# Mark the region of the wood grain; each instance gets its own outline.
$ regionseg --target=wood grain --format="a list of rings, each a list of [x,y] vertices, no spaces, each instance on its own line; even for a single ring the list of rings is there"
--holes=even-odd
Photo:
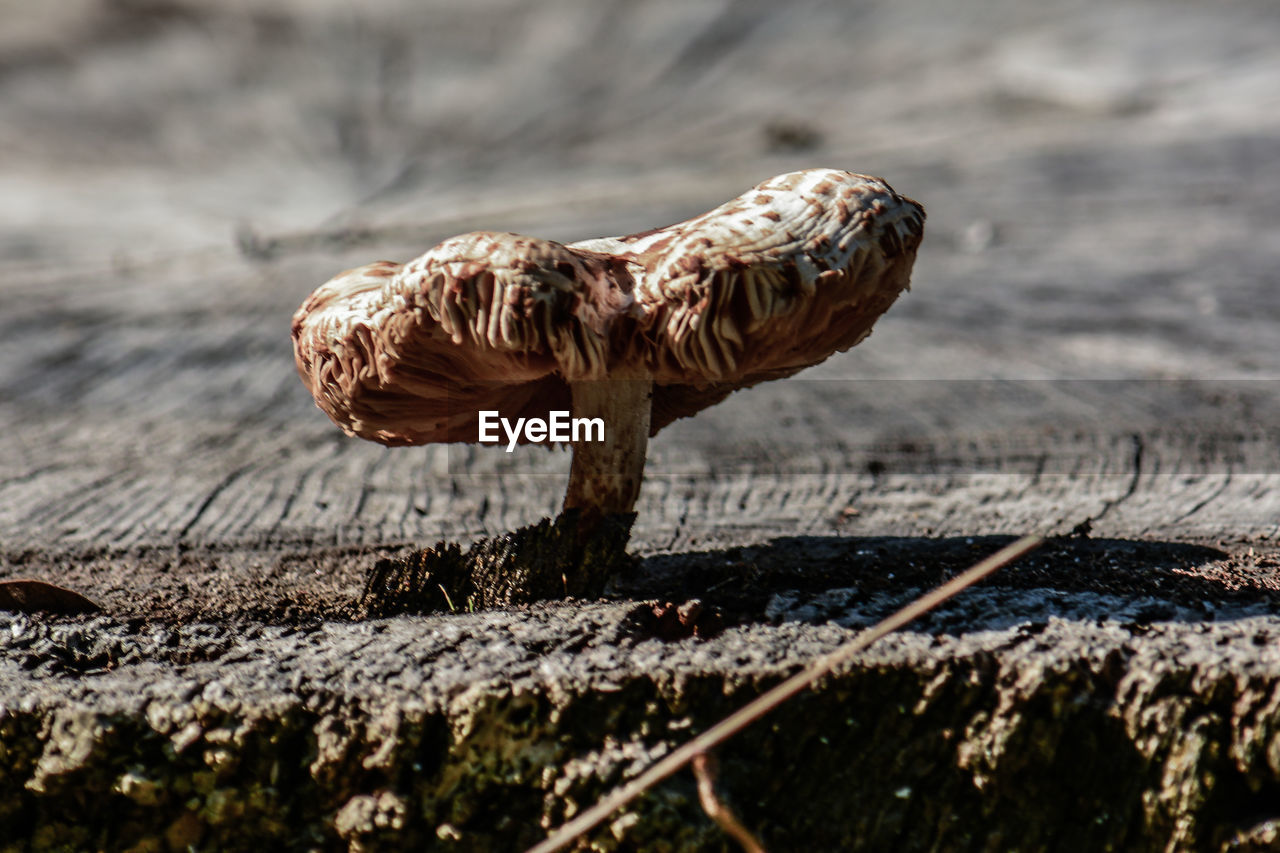
[[[767,174],[824,163],[881,174],[931,212],[914,286],[866,344],[798,377],[745,392],[654,440],[635,533],[642,552],[738,544],[798,533],[937,536],[1069,530],[1088,520],[1098,536],[1275,542],[1280,505],[1276,444],[1280,246],[1268,238],[1280,224],[1280,111],[1260,79],[1279,68],[1259,36],[1278,27],[1275,8],[1238,3],[1229,16],[1193,3],[1168,14],[1146,4],[1066,4],[1044,12],[992,0],[951,13],[912,4],[759,4],[553,3],[538,12],[498,2],[465,8],[374,3],[358,12],[267,3],[185,4],[143,19],[89,4],[80,13],[27,11],[29,36],[0,41],[0,182],[0,548],[7,554],[138,547],[279,549],[437,541],[498,533],[555,511],[565,488],[567,453],[445,446],[390,451],[340,436],[312,406],[292,370],[287,318],[306,293],[339,269],[382,256],[403,260],[451,233],[483,225],[569,239],[663,224],[728,197]]]
[[[276,846],[523,849],[624,779],[884,615],[1023,532],[1066,535],[868,654],[725,749],[722,782],[750,829],[776,849],[964,849],[985,838],[1023,849],[1271,849],[1276,845],[1280,559],[1280,87],[1280,6],[1270,2],[806,0],[472,0],[316,0],[0,1],[0,578],[50,581],[102,605],[96,616],[0,613],[0,836],[78,848]],[[569,241],[660,226],[708,209],[771,175],[820,165],[879,175],[929,211],[913,284],[861,346],[795,377],[742,392],[652,441],[632,548],[642,557],[607,601],[351,622],[368,567],[415,546],[501,533],[557,510],[570,466],[564,451],[440,446],[391,450],[342,436],[313,405],[294,372],[288,319],[308,293],[339,271],[382,258],[405,261],[450,235],[483,227]],[[594,840],[605,846],[721,846],[686,782],[677,779]],[[673,636],[659,621],[671,612],[695,615]]]

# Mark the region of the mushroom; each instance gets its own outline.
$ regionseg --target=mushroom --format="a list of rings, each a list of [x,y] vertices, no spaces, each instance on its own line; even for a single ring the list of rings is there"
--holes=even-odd
[[[640,490],[648,439],[664,427],[761,381],[789,376],[861,341],[909,282],[911,267],[923,233],[924,210],[879,179],[837,170],[813,169],[773,177],[722,206],[682,223],[633,235],[563,244],[509,233],[475,232],[451,238],[404,265],[383,261],[344,272],[315,291],[293,317],[292,334],[298,371],[320,408],[346,433],[390,445],[478,441],[481,411],[497,411],[510,422],[569,409],[572,418],[603,419],[604,441],[575,440],[564,508],[580,510],[584,525],[603,515],[632,512]]]

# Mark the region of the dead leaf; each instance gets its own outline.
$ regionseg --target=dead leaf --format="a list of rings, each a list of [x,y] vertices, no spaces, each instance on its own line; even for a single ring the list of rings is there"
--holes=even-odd
[[[44,612],[63,614],[75,614],[101,611],[100,606],[77,592],[42,581],[29,579],[15,579],[0,581],[0,609],[25,613]]]

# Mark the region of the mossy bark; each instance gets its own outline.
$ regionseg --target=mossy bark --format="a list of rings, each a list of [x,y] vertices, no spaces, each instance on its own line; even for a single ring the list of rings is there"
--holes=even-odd
[[[45,681],[20,701],[9,689],[0,718],[0,834],[13,850],[132,850],[344,849],[490,850],[523,848],[681,741],[781,679],[798,648],[806,655],[844,635],[833,629],[732,629],[716,639],[665,643],[636,634],[637,607],[592,604],[568,629],[543,612],[547,630],[532,637],[501,613],[317,627],[324,643],[281,633],[272,654],[196,667],[123,694],[122,679],[148,677],[142,671],[90,673],[74,688]],[[960,639],[902,635],[741,734],[721,750],[720,788],[745,823],[773,849],[1054,850],[1272,849],[1280,818],[1280,660],[1254,651],[1275,638],[1274,619],[1224,625],[1173,625],[1151,634],[1067,622]],[[590,838],[593,849],[686,850],[731,849],[698,806],[692,778],[678,775],[626,809]],[[473,642],[513,650],[506,684],[468,668],[465,649]],[[777,644],[773,661],[758,657],[769,632]]]

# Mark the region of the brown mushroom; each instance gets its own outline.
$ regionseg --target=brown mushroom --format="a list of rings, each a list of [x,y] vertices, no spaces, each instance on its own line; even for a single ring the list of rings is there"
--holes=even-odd
[[[796,373],[860,342],[905,287],[923,231],[924,209],[878,179],[836,170],[814,169],[775,177],[712,211],[676,225],[624,237],[561,244],[513,234],[477,232],[450,238],[404,266],[383,261],[343,273],[312,293],[292,319],[298,372],[320,406],[345,432],[392,446],[479,440],[480,411],[497,411],[511,423],[568,409],[574,419],[603,419],[604,441],[575,440],[565,507],[591,517],[632,511],[640,489],[648,438],[668,424],[722,400],[735,390]]]

